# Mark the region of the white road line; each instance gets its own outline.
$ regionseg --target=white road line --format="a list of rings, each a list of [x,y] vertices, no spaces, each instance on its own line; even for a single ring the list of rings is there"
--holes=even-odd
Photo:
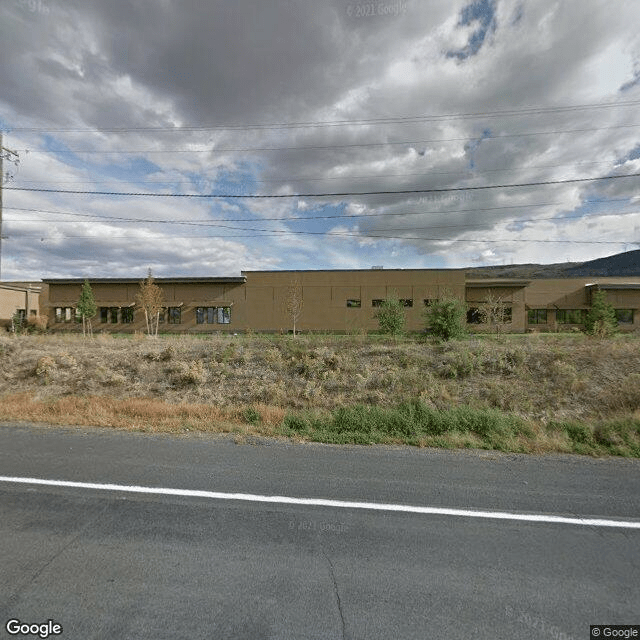
[[[524,514],[494,511],[482,511],[467,509],[416,506],[396,504],[346,501],[327,499],[285,497],[238,493],[228,493],[198,490],[92,483],[32,478],[0,476],[0,482],[79,488],[118,492],[195,497],[223,500],[232,500],[312,506],[322,506],[343,508],[453,516],[462,517],[548,523],[555,523],[599,527],[609,527],[633,529],[640,529],[640,521],[610,520],[611,519],[571,517],[539,514]]]

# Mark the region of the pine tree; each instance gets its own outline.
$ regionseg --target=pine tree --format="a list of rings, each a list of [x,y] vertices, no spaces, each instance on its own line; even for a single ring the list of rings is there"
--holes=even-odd
[[[91,319],[97,314],[97,308],[94,296],[89,282],[85,278],[80,298],[77,304],[77,313],[82,317],[83,329],[83,336],[89,335],[92,336],[92,328]]]
[[[615,310],[611,304],[606,301],[606,292],[601,290],[595,290],[592,294],[591,308],[587,314],[585,320],[585,331],[590,335],[595,335],[601,337],[606,337],[612,335],[618,331],[618,322],[616,317]]]

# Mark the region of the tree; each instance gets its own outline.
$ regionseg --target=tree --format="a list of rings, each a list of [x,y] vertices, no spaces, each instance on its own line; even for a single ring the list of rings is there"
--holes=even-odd
[[[144,310],[145,316],[145,321],[148,335],[157,337],[159,324],[160,313],[164,305],[164,294],[161,288],[155,284],[151,269],[150,268],[146,279],[140,282],[140,290],[136,299],[137,304]]]
[[[436,301],[432,302],[425,312],[424,317],[428,328],[435,335],[446,341],[455,338],[461,337],[466,334],[466,329],[464,323],[466,316],[466,308],[463,302],[457,298],[447,294],[442,298]]]
[[[296,275],[291,281],[287,291],[286,306],[286,312],[293,325],[293,336],[296,337],[296,325],[302,314],[303,308],[303,289],[300,277]]]
[[[612,335],[618,331],[618,322],[616,316],[614,307],[606,300],[606,292],[601,290],[594,290],[592,294],[591,308],[586,315],[585,320],[585,332],[591,335],[595,335],[601,337],[606,337]]]
[[[76,310],[77,314],[81,316],[83,327],[83,336],[87,335],[92,336],[92,328],[91,319],[97,314],[97,307],[93,293],[89,282],[85,279],[82,289],[80,298],[77,304]]]
[[[496,335],[499,336],[505,325],[511,321],[511,310],[500,296],[496,297],[490,290],[486,300],[483,304],[480,312],[481,314],[482,322],[494,327],[496,331]]]
[[[381,301],[380,305],[377,312],[374,316],[378,321],[380,329],[382,333],[390,334],[396,336],[403,332],[406,320],[404,304],[396,296],[391,296]]]

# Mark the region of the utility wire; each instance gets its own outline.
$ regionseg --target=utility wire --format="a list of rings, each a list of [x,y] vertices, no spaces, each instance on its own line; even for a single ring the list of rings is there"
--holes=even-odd
[[[488,211],[504,209],[511,209],[516,207],[493,207],[489,208],[462,210],[450,210],[442,212],[400,212],[357,214],[350,215],[342,214],[300,217],[247,218],[226,219],[217,221],[213,220],[197,220],[185,221],[136,218],[67,212],[51,211],[21,208],[7,208],[13,210],[46,213],[54,213],[109,222],[123,222],[205,227],[216,227],[223,226],[230,222],[256,222],[271,221],[304,222],[326,219],[341,219],[345,220],[374,217],[405,216],[436,214],[443,214],[447,215],[457,212],[465,212]],[[544,221],[552,220],[558,222],[566,220],[581,219],[590,220],[594,218],[622,216],[640,214],[640,211],[622,211],[611,213],[598,213],[583,215],[556,216],[532,218],[514,218],[509,224]],[[487,222],[447,225],[432,225],[425,227],[395,228],[387,229],[391,231],[399,231],[404,229],[415,230],[422,230],[446,228],[473,228],[480,226],[497,224],[493,221]],[[11,222],[42,222],[42,218],[19,218]],[[55,222],[72,223],[72,220],[47,218],[47,222]],[[546,206],[545,205],[518,205],[519,207]],[[244,229],[244,227],[226,227],[237,229]]]
[[[298,122],[280,123],[240,123],[228,125],[219,124],[203,125],[187,125],[132,127],[60,127],[56,128],[30,127],[12,127],[11,131],[22,132],[90,132],[94,131],[107,132],[132,132],[145,131],[178,133],[187,131],[270,129],[304,128],[344,126],[366,126],[380,124],[395,124],[445,120],[504,117],[527,115],[538,115],[550,113],[568,113],[587,110],[636,106],[640,104],[640,100],[630,100],[615,102],[543,107],[527,107],[519,109],[515,109],[468,113],[456,113],[389,117]]]
[[[386,174],[350,175],[318,177],[310,176],[295,176],[254,179],[250,176],[242,177],[248,182],[255,184],[300,181],[318,181],[368,179],[393,178],[394,177],[448,175],[471,176],[488,173],[519,171],[523,170],[589,166],[594,165],[611,164],[611,161],[588,161],[590,162],[569,163],[550,165],[531,165],[524,167],[510,167],[478,170],[470,169],[463,171],[427,171]],[[22,180],[16,186],[29,185],[66,184],[111,184],[115,179],[108,180],[68,180],[58,181]],[[184,180],[180,177],[175,179],[168,178],[160,180],[134,180],[138,184],[190,185],[194,184],[193,180]]]
[[[272,199],[295,198],[328,197],[344,197],[357,196],[437,193],[527,187],[611,180],[623,178],[638,177],[640,173],[604,176],[589,178],[579,178],[549,181],[476,186],[422,189],[388,190],[357,192],[314,193],[247,195],[229,194],[186,194],[164,193],[122,192],[53,189],[18,187],[9,187],[4,190],[49,193],[60,193],[82,195],[127,196],[184,198],[239,199]]]
[[[417,140],[392,141],[365,143],[354,143],[327,145],[308,145],[281,147],[214,147],[203,149],[169,149],[113,150],[50,149],[44,150],[20,150],[26,153],[37,154],[62,154],[66,153],[106,155],[140,155],[178,153],[209,153],[232,152],[254,152],[316,150],[381,147],[391,146],[425,144],[440,142],[467,141],[478,139],[485,141],[518,137],[529,137],[543,135],[555,135],[567,133],[579,133],[627,128],[638,128],[640,124],[628,124],[611,126],[536,132],[528,132],[509,134],[487,135],[480,134],[461,137]]]

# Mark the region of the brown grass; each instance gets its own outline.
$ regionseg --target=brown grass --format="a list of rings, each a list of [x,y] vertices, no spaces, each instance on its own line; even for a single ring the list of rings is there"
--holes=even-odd
[[[390,339],[362,336],[301,336],[295,339],[285,336],[192,336],[118,338],[106,335],[90,339],[66,335],[18,336],[0,336],[0,419],[7,419],[179,432],[187,430],[274,434],[288,411],[330,411],[343,406],[366,403],[389,408],[404,400],[420,399],[424,404],[441,410],[464,404],[477,409],[498,408],[542,425],[551,420],[596,422],[605,418],[637,416],[640,409],[640,341],[636,335],[605,340],[591,339],[581,335],[543,335],[470,338],[464,341],[440,344],[412,338]],[[561,441],[541,430],[531,447],[538,451],[564,450]],[[466,435],[454,446],[474,446],[473,436]]]

